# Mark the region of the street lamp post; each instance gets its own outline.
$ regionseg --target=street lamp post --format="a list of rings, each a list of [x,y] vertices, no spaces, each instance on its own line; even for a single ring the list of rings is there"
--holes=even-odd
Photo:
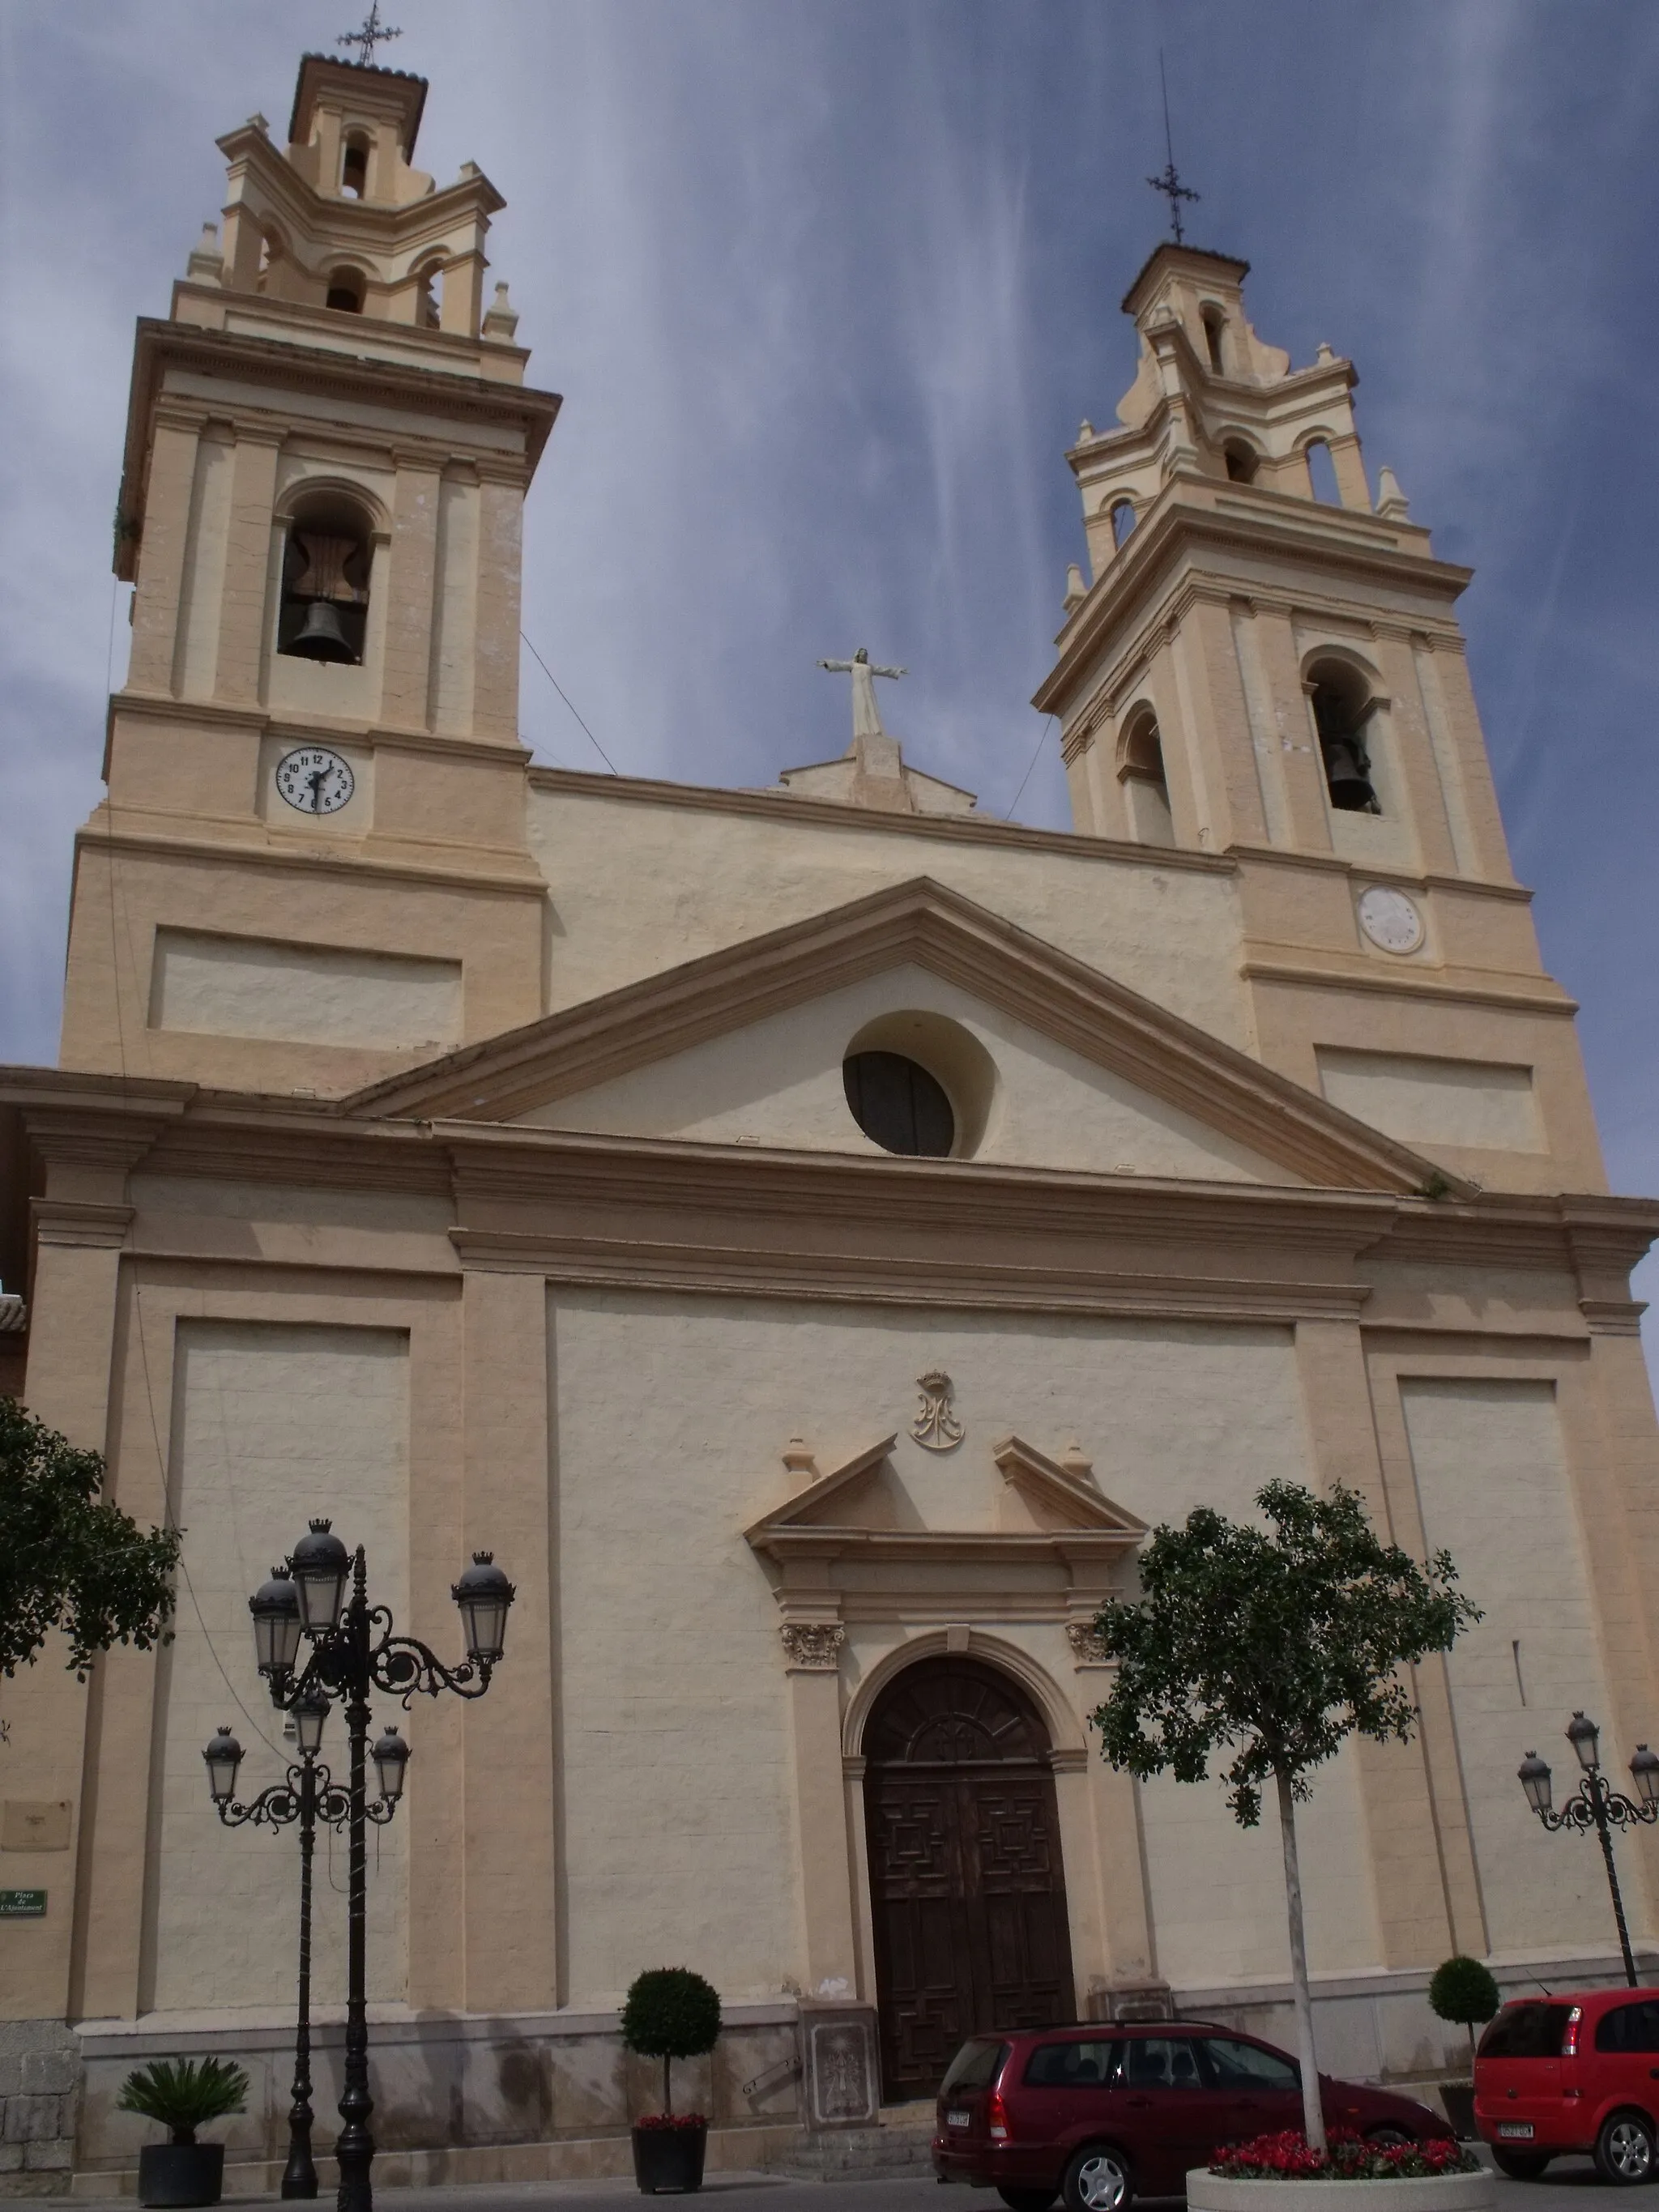
[[[280,1783],[269,1787],[245,1806],[234,1796],[242,1748],[228,1726],[221,1728],[204,1752],[212,1802],[224,1826],[298,1824],[301,1857],[297,2020],[289,2152],[280,2188],[283,2198],[315,2199],[317,2178],[311,2145],[310,2007],[313,1881],[315,1831],[319,1820],[338,1829],[349,1815],[349,1797],[317,1759],[330,1702],[315,1690],[295,1699],[292,1708],[301,1758]],[[366,1809],[368,1818],[382,1824],[392,1817],[398,1797],[383,1788],[381,1798]],[[404,1762],[395,1760],[386,1774],[400,1789]],[[276,1570],[261,1598],[285,1576]]]
[[[258,1664],[275,1705],[296,1715],[308,1695],[343,1699],[349,1747],[345,1814],[349,1841],[347,2015],[340,2132],[335,2147],[339,2172],[338,2212],[371,2212],[373,2157],[366,2012],[367,1824],[372,1814],[366,1791],[371,1692],[377,1689],[399,1698],[406,1710],[416,1693],[435,1696],[446,1689],[469,1698],[483,1695],[502,1655],[507,1614],[515,1593],[512,1583],[487,1553],[477,1553],[451,1592],[461,1614],[466,1659],[448,1668],[422,1642],[394,1634],[391,1611],[368,1603],[365,1551],[350,1552],[325,1519],[313,1521],[293,1552],[290,1573],[274,1577],[250,1601]],[[410,1747],[390,1729],[372,1747],[383,1802],[396,1803]],[[311,1639],[311,1656],[296,1674],[302,1638]]]
[[[1581,1833],[1594,1826],[1602,1851],[1628,1985],[1637,1987],[1638,1982],[1613,1851],[1612,1828],[1659,1821],[1659,1756],[1640,1743],[1630,1766],[1640,1802],[1614,1790],[1601,1771],[1599,1759],[1599,1729],[1580,1711],[1575,1711],[1565,1733],[1583,1771],[1579,1787],[1558,1811],[1552,1808],[1551,1769],[1534,1751],[1529,1751],[1517,1773],[1528,1802],[1546,1829],[1553,1832],[1570,1828]]]

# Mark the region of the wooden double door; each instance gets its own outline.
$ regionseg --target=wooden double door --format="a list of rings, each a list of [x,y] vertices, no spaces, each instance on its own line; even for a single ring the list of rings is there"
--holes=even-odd
[[[953,1656],[921,1662],[898,1676],[873,1711],[866,1734],[865,1796],[884,2096],[889,2101],[933,2095],[962,2040],[978,2031],[1049,2025],[1074,2018],[1069,1929],[1048,1735],[1034,1707],[1013,1682],[983,1663]]]

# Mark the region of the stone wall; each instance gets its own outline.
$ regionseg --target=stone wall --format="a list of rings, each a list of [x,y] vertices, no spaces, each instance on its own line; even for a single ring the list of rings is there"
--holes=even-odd
[[[49,2020],[0,2021],[0,2197],[40,2197],[67,2192],[73,2160],[81,2068],[76,2036],[64,2022]]]

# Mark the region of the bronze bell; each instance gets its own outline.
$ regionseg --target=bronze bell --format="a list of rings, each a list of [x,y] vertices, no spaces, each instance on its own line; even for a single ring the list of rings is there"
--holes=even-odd
[[[337,607],[327,600],[317,599],[308,604],[304,623],[287,651],[292,654],[325,663],[356,663],[358,657],[346,638]]]
[[[1341,737],[1324,739],[1322,748],[1332,805],[1337,811],[1378,811],[1374,788],[1368,776],[1369,763],[1350,738]]]

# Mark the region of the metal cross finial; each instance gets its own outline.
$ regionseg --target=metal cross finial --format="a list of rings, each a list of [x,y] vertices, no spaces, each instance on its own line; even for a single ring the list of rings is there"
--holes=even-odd
[[[1166,168],[1160,175],[1146,179],[1148,185],[1169,198],[1173,240],[1178,245],[1184,243],[1184,233],[1180,204],[1182,200],[1196,203],[1201,196],[1182,185],[1173,159],[1172,139],[1164,55],[1160,48],[1160,74],[1166,134]]]
[[[358,58],[361,65],[374,66],[374,52],[377,44],[394,40],[402,35],[401,27],[383,26],[380,21],[378,0],[372,0],[371,7],[360,29],[338,35],[337,43],[348,47],[355,46],[360,49]]]

